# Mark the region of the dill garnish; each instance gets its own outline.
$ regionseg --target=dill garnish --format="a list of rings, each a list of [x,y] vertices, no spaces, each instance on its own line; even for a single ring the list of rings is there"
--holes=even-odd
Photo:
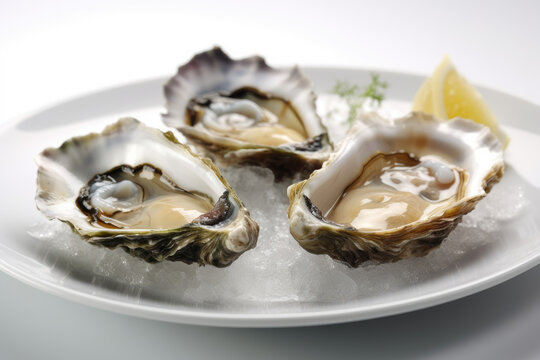
[[[357,85],[352,85],[346,81],[337,81],[333,89],[333,92],[344,99],[347,103],[349,107],[349,115],[347,121],[351,126],[366,101],[371,101],[378,106],[384,99],[384,91],[389,85],[385,82],[380,80],[380,75],[371,73],[371,83],[366,87],[361,87]]]

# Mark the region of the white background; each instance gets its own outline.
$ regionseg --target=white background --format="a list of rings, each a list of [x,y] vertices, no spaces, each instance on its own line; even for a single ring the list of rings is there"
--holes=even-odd
[[[28,114],[66,99],[120,84],[171,74],[195,53],[220,44],[233,58],[261,53],[271,65],[318,65],[374,68],[428,74],[446,53],[450,54],[458,68],[472,82],[503,90],[540,104],[540,4],[533,1],[368,1],[148,1],[0,1],[0,123]],[[229,330],[170,324],[127,317],[85,307],[39,292],[0,273],[0,358],[105,358],[220,358],[224,359],[289,358],[357,358],[362,354],[387,358],[540,358],[540,292],[537,285],[540,269],[534,269],[511,281],[463,300],[410,314],[346,325],[284,330]]]
[[[142,1],[138,0],[114,1],[79,0],[75,1],[1,0],[0,8],[0,118],[10,118],[63,99],[109,86],[173,73],[178,65],[186,61],[195,53],[219,44],[235,58],[260,53],[273,65],[337,65],[386,69],[428,74],[446,53],[450,54],[458,67],[472,82],[500,89],[540,103],[540,67],[539,24],[540,4],[530,1],[346,1],[342,0],[316,1],[269,0],[265,1]]]

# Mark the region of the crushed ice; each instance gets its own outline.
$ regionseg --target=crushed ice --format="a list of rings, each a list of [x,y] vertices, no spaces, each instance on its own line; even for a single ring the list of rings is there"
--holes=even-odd
[[[357,269],[350,269],[326,256],[313,255],[303,250],[291,236],[288,229],[286,183],[274,184],[272,174],[269,170],[252,167],[239,172],[234,169],[225,169],[224,174],[241,198],[260,227],[259,241],[256,248],[245,253],[229,267],[222,269],[177,263],[148,264],[130,256],[118,249],[113,251],[89,245],[73,234],[68,226],[58,221],[44,221],[33,226],[28,234],[46,243],[48,257],[56,263],[59,258],[70,271],[84,264],[93,275],[91,281],[97,287],[114,281],[118,291],[129,296],[139,296],[145,287],[149,292],[162,293],[161,300],[174,301],[175,294],[184,301],[201,304],[226,303],[318,302],[331,303],[343,302],[357,297],[381,293],[391,289],[417,283],[434,271],[439,271],[451,266],[467,253],[492,241],[503,222],[517,216],[526,203],[521,188],[502,182],[470,213],[440,247],[423,258],[413,258],[390,264],[378,264],[368,263]]]
[[[326,256],[314,255],[303,250],[289,233],[289,224],[286,212],[289,202],[285,191],[290,182],[275,183],[270,170],[254,167],[225,169],[223,173],[260,226],[260,234],[257,247],[245,253],[229,267],[223,269],[168,262],[157,264],[148,264],[127,254],[119,248],[113,251],[90,245],[73,234],[68,226],[58,221],[43,221],[32,226],[28,233],[43,244],[43,260],[55,266],[62,266],[65,276],[88,276],[87,281],[92,283],[98,292],[103,288],[111,289],[131,298],[147,297],[155,300],[176,303],[191,303],[202,306],[209,304],[266,304],[270,307],[272,303],[297,302],[340,303],[355,298],[383,293],[389,290],[412,285],[430,277],[433,272],[450,268],[469,252],[484,245],[498,236],[497,231],[504,222],[517,216],[526,204],[523,193],[523,189],[503,180],[462,222],[440,247],[423,258],[413,258],[389,264],[379,264],[367,263],[357,269],[350,269]],[[327,124],[334,139],[342,137],[342,125],[327,117]]]

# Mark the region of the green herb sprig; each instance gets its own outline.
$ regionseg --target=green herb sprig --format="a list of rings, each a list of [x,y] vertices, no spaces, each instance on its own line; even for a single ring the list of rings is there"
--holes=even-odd
[[[387,82],[381,81],[380,75],[371,73],[371,83],[365,87],[361,87],[357,85],[352,85],[346,81],[337,81],[333,89],[333,92],[344,99],[347,103],[349,107],[349,115],[347,121],[351,127],[358,114],[366,101],[373,101],[378,107],[385,97],[384,91],[388,86]]]

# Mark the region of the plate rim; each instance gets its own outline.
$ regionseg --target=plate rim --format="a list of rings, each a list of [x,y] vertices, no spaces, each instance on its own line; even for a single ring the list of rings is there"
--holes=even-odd
[[[193,309],[188,310],[131,303],[91,294],[83,291],[65,287],[57,283],[53,283],[41,278],[35,278],[0,257],[0,271],[26,284],[50,294],[81,304],[108,311],[144,318],[186,324],[225,327],[288,327],[322,325],[352,322],[390,316],[427,308],[462,298],[493,287],[527,271],[540,264],[540,251],[535,254],[527,256],[514,265],[467,283],[429,294],[417,295],[405,300],[385,302],[381,305],[360,306],[350,306],[346,308],[310,311],[306,312],[298,311],[279,313],[236,313]],[[79,94],[27,112],[0,124],[0,133],[3,133],[30,117],[65,103],[110,90],[129,87],[167,79],[165,75],[137,80]],[[378,72],[402,76],[421,78],[425,75],[404,71],[396,71],[374,68],[317,66],[303,66],[302,70],[327,72],[335,71]],[[518,100],[540,108],[539,104],[534,101],[493,88],[484,86],[477,86],[481,91],[485,90]]]
[[[367,312],[364,308],[352,307],[345,309],[302,312],[270,313],[228,313],[216,311],[209,312],[199,311],[192,311],[129,303],[90,294],[85,292],[63,287],[58,284],[33,279],[23,272],[19,271],[0,258],[0,270],[6,274],[26,284],[50,294],[81,304],[108,311],[141,318],[193,325],[245,328],[266,328],[326,325],[353,322],[385,317],[428,308],[463,298],[480,292],[504,282],[531,269],[540,263],[540,252],[504,270],[493,273],[489,276],[455,287],[426,295],[416,296],[404,301],[387,302],[380,306],[369,306]]]

